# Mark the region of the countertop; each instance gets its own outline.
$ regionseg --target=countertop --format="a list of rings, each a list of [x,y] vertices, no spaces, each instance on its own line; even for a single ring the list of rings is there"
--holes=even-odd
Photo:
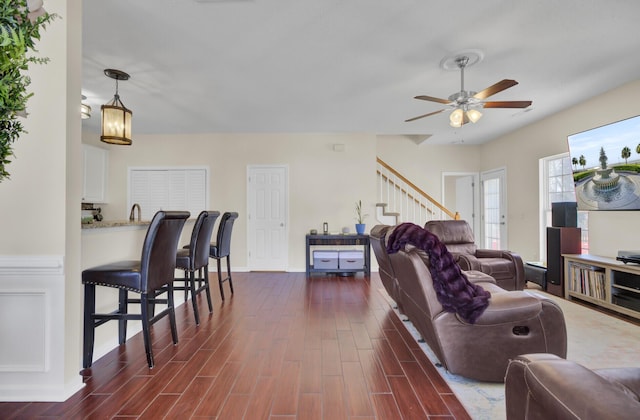
[[[94,220],[93,223],[85,224],[81,224],[81,229],[92,229],[111,228],[116,227],[139,226],[147,226],[152,222],[148,221],[140,221],[118,220],[104,220],[99,222]]]

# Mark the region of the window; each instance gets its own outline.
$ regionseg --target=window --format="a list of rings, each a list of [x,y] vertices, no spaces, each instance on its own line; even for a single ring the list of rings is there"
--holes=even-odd
[[[193,219],[202,211],[208,208],[208,168],[195,168],[129,168],[129,209],[135,202],[141,206],[141,220],[151,220],[154,214],[159,210],[189,210]]]
[[[541,172],[541,179],[540,183],[541,189],[541,217],[540,248],[542,256],[546,255],[546,228],[551,225],[551,203],[566,201],[576,201],[571,160],[568,153],[552,156],[540,160]],[[581,229],[581,244],[583,253],[588,253],[588,211],[578,211],[578,225]]]

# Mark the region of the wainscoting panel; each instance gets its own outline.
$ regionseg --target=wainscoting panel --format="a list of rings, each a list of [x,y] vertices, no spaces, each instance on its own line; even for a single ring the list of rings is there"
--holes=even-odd
[[[44,372],[48,370],[49,350],[49,341],[46,336],[49,330],[47,326],[47,315],[50,311],[46,290],[26,290],[16,291],[0,289],[0,321],[0,337],[3,337],[3,344],[0,348],[0,372]],[[21,337],[21,340],[13,340],[9,337]]]
[[[0,256],[0,401],[62,401],[82,386],[82,381],[80,376],[69,383],[65,382],[65,273],[63,256]]]

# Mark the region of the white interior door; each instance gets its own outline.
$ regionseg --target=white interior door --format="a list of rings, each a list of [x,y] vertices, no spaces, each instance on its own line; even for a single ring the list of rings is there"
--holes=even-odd
[[[247,190],[248,194],[248,266],[249,270],[269,270],[286,271],[288,267],[288,232],[288,168],[284,166],[248,166]]]
[[[506,173],[506,169],[503,168],[487,172],[481,173],[482,215],[481,213],[482,227],[482,233],[483,241],[480,246],[484,248],[493,249],[507,249],[507,229],[506,206],[506,190],[505,185]]]
[[[459,213],[461,219],[467,221],[472,227],[475,234],[476,241],[479,245],[481,242],[479,219],[480,210],[479,187],[479,173],[461,173],[453,172],[451,173],[443,173],[443,182],[442,186],[443,192],[443,198],[442,203],[448,209]]]
[[[473,177],[468,175],[469,176],[462,176],[456,179],[456,211],[459,212],[461,219],[468,221],[473,228],[474,224],[474,206]]]

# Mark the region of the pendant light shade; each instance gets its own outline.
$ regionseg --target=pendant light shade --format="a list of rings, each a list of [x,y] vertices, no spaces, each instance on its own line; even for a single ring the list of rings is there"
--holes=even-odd
[[[113,99],[106,104],[101,106],[102,128],[101,141],[111,144],[122,145],[132,145],[131,134],[131,125],[132,111],[126,108],[120,99],[118,92],[118,80],[128,80],[130,76],[126,73],[118,70],[109,69],[104,70],[105,75],[116,80],[116,91]]]
[[[82,95],[81,97],[82,99],[80,108],[81,114],[81,118],[84,119],[89,119],[91,116],[91,107],[83,101],[87,100],[86,96]]]

